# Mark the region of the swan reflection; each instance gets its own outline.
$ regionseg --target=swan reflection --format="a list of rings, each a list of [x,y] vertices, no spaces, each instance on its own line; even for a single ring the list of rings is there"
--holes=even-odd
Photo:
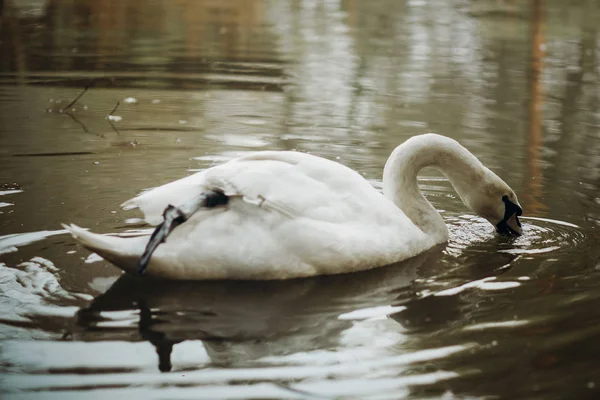
[[[459,300],[452,296],[421,296],[434,286],[429,278],[446,274],[449,266],[442,256],[443,248],[439,247],[431,251],[400,263],[359,273],[282,281],[162,281],[123,275],[103,294],[77,313],[73,335],[75,339],[89,341],[123,340],[128,341],[147,341],[153,344],[159,357],[159,369],[166,372],[172,369],[171,356],[175,346],[184,341],[201,341],[210,363],[223,366],[241,366],[256,360],[289,360],[301,353],[345,347],[350,343],[363,349],[390,336],[402,336],[404,331],[442,325],[461,318]],[[490,260],[487,276],[494,274],[513,256],[497,252]],[[465,268],[466,273],[473,278],[480,278],[482,271]],[[357,323],[366,319],[370,321],[378,319],[376,328]]]
[[[160,371],[169,371],[172,367],[170,357],[174,346],[186,340],[201,340],[212,363],[223,365],[233,365],[270,356],[281,356],[318,349],[338,347],[341,333],[353,326],[354,320],[338,316],[360,309],[401,304],[414,296],[413,283],[421,267],[426,264],[429,270],[439,263],[443,249],[436,249],[401,263],[360,273],[283,281],[222,281],[188,282],[164,281],[136,277],[126,274],[122,276],[103,294],[77,313],[74,338],[89,341],[105,340],[148,341],[154,345],[159,356]]]

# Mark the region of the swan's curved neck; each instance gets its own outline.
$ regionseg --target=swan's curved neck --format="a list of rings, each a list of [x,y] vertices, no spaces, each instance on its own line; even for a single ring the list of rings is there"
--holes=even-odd
[[[396,148],[385,165],[383,179],[384,195],[391,200],[423,231],[435,239],[437,244],[447,240],[448,236],[447,228],[441,216],[423,195],[418,187],[417,176],[422,168],[430,166],[437,168],[447,177],[463,201],[471,189],[484,178],[486,169],[477,158],[455,140],[435,134],[429,134],[413,137]]]

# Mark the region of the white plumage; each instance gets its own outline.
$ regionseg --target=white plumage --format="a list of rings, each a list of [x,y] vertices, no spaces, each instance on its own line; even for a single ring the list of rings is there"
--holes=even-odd
[[[438,135],[428,134],[411,138],[396,149],[386,164],[384,175],[384,196],[372,187],[360,174],[336,162],[300,152],[265,151],[245,156],[145,192],[123,204],[125,208],[140,207],[148,223],[155,225],[161,223],[163,211],[170,204],[179,208],[208,190],[219,190],[229,197],[228,205],[201,209],[174,230],[152,255],[147,271],[147,275],[172,279],[282,279],[351,272],[389,264],[411,257],[447,240],[447,230],[439,214],[419,192],[416,177],[418,170],[427,165],[437,166],[446,174],[465,202],[475,211],[495,224],[502,219],[504,212],[501,197],[506,194],[518,205],[513,191],[499,178],[485,167],[470,153],[455,141]],[[126,238],[94,234],[74,225],[65,226],[81,244],[128,272],[134,273],[149,237]]]

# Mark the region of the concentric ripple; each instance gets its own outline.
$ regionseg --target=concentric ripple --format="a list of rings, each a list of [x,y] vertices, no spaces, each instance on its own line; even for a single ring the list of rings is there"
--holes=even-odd
[[[563,221],[537,217],[522,217],[523,235],[516,237],[510,237],[498,236],[494,229],[485,219],[470,215],[463,215],[459,216],[449,216],[445,218],[449,230],[450,238],[447,250],[450,255],[458,255],[468,248],[475,251],[481,246],[482,252],[491,250],[484,244],[494,245],[498,252],[516,255],[530,255],[543,253],[571,251],[576,247],[590,245],[590,240],[577,225]]]
[[[563,221],[537,217],[522,217],[524,234],[515,240],[513,244],[514,248],[501,251],[512,254],[530,254],[545,253],[564,250],[572,251],[573,248],[584,245],[588,243],[588,239],[579,226]]]

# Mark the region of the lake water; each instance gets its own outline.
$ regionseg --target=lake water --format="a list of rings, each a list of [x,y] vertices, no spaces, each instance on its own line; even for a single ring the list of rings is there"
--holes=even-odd
[[[2,399],[138,398],[143,399],[420,398],[600,398],[600,372],[600,5],[597,1],[395,0],[361,1],[177,0],[129,1],[3,0],[0,32],[0,387]],[[435,171],[424,171],[420,183],[427,197],[443,215],[451,232],[449,244],[397,265],[356,274],[277,282],[157,282],[120,275],[119,270],[77,246],[59,225],[70,221],[98,232],[135,232],[146,229],[135,212],[119,210],[119,204],[142,191],[251,151],[296,150],[331,158],[355,169],[380,189],[382,167],[394,147],[412,135],[436,131],[459,140],[516,190],[524,209],[524,235],[517,239],[498,237],[491,226],[466,209],[446,179]],[[90,88],[71,105],[87,84]]]

